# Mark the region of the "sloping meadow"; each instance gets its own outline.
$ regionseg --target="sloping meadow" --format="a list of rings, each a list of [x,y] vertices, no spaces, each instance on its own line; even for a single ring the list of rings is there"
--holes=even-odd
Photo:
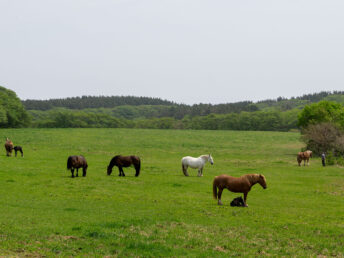
[[[0,255],[35,256],[143,256],[210,256],[225,257],[237,255],[312,256],[320,255],[331,256],[343,256],[344,248],[344,169],[340,167],[322,167],[319,158],[312,158],[309,167],[297,167],[296,154],[302,146],[299,133],[220,131],[162,130],[110,129],[2,129],[1,136],[10,138],[14,144],[23,146],[24,157],[6,157],[5,148],[0,158]],[[229,207],[230,200],[240,195],[225,190],[222,196],[223,206],[218,206],[217,201],[212,198],[212,182],[215,175],[226,174],[238,176],[249,173],[261,173],[266,176],[267,190],[256,184],[248,195],[248,208]],[[138,155],[143,162],[140,177],[134,177],[134,168],[124,168],[127,177],[119,177],[116,166],[111,176],[106,176],[106,169],[111,157],[118,155]],[[189,169],[190,178],[183,175],[180,161],[183,156],[198,156],[209,153],[214,157],[214,165],[206,164],[203,177],[197,177],[197,171]],[[89,165],[86,177],[71,178],[71,172],[66,170],[67,156],[80,154],[85,156]]]

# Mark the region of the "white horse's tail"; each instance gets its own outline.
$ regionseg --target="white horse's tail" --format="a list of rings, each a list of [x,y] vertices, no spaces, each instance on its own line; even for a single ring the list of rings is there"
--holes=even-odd
[[[188,172],[187,171],[187,166],[184,166],[184,164],[182,164],[182,170],[185,176],[189,176]]]

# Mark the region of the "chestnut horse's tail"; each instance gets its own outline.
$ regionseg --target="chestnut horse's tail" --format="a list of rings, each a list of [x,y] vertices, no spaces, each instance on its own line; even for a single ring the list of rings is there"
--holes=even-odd
[[[217,183],[216,178],[214,178],[213,185],[213,198],[216,199],[217,199],[218,195],[217,190]]]
[[[72,158],[73,157],[69,156],[67,162],[67,169],[71,169],[72,167]]]

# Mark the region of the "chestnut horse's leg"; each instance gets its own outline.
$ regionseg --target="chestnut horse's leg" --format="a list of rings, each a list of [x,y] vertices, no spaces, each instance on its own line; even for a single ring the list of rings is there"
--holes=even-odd
[[[217,188],[219,188],[218,195],[218,205],[223,205],[222,200],[221,202],[222,191],[223,193],[223,188],[219,187]]]
[[[247,207],[248,207],[247,203],[246,203],[248,192],[245,192],[244,195],[244,206]]]
[[[76,178],[77,176],[78,178],[78,169],[80,168],[77,168]]]
[[[121,168],[122,176],[125,176],[122,166]]]
[[[71,169],[72,178],[74,178],[74,168]]]

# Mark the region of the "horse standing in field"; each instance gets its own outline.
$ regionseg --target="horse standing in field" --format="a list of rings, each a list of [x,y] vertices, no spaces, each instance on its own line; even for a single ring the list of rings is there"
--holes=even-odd
[[[17,152],[19,151],[21,153],[21,157],[23,157],[23,151],[21,146],[16,146],[14,147],[15,153],[15,157],[17,157]]]
[[[182,170],[185,176],[189,176],[188,172],[187,171],[188,167],[195,168],[193,169],[198,168],[198,177],[203,176],[203,168],[206,163],[207,162],[209,161],[212,166],[214,163],[212,156],[210,154],[208,155],[201,155],[200,157],[196,158],[189,156],[183,157],[181,161],[182,165]]]
[[[7,156],[11,156],[13,148],[14,148],[13,143],[10,139],[6,138],[5,146],[4,144],[6,150],[6,154]]]
[[[248,174],[240,177],[233,177],[228,175],[224,175],[216,176],[213,181],[213,195],[214,199],[218,199],[218,205],[222,205],[221,197],[223,189],[226,188],[230,191],[232,192],[239,193],[243,193],[244,195],[244,206],[248,208],[247,201],[247,197],[248,193],[251,189],[251,187],[257,183],[258,183],[265,189],[267,188],[266,181],[264,175],[258,174]],[[219,189],[219,191],[216,190]]]
[[[78,176],[78,169],[81,168],[83,169],[83,177],[86,177],[86,174],[88,166],[86,159],[82,156],[81,155],[79,156],[69,156],[67,160],[67,169],[69,169],[71,170],[72,178],[74,178],[74,170],[77,169],[76,176],[77,178]]]
[[[116,155],[118,156],[113,157],[110,162],[107,168],[107,175],[111,175],[113,166],[117,166],[119,170],[119,176],[125,176],[123,169],[123,167],[129,167],[132,165],[133,165],[136,171],[136,172],[135,176],[138,177],[140,173],[141,163],[140,158],[137,156],[132,156],[134,155],[128,156]]]
[[[306,164],[307,161],[307,166],[309,166],[309,160],[311,156],[312,158],[312,151],[308,150],[304,152],[299,152],[297,155],[297,161],[299,166],[301,166],[302,160],[304,160],[304,167]]]

